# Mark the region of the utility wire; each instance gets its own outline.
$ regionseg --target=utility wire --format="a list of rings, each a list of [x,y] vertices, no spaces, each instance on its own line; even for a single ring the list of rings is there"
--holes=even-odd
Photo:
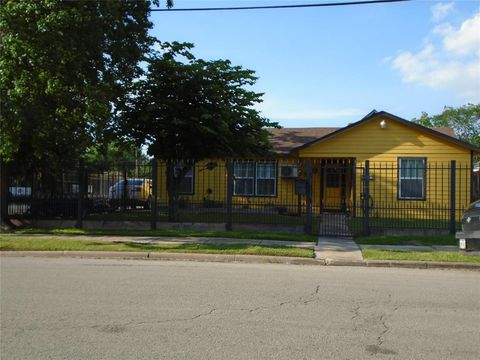
[[[387,3],[400,2],[413,1],[411,0],[368,0],[364,1],[356,1],[338,2],[322,3],[308,4],[286,5],[255,6],[229,7],[218,7],[196,8],[187,8],[151,9],[152,12],[167,12],[190,11],[221,11],[244,10],[256,10],[275,9],[298,8],[328,7],[341,6],[364,5],[380,3]]]

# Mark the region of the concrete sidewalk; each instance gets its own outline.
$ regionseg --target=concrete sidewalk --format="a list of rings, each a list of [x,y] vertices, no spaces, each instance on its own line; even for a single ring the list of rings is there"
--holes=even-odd
[[[148,244],[170,244],[193,243],[228,244],[243,244],[269,246],[285,246],[311,249],[315,250],[316,258],[323,259],[341,259],[357,261],[362,260],[361,249],[375,249],[409,251],[458,251],[458,246],[425,246],[403,245],[384,245],[356,244],[351,237],[319,237],[317,243],[309,242],[274,240],[248,239],[208,237],[182,237],[152,236],[132,236],[98,235],[66,235],[44,234],[0,234],[0,239],[4,236],[9,236],[34,238],[54,238],[68,240],[90,240],[109,242],[128,242]]]
[[[322,237],[324,236],[318,238],[317,244],[315,247],[315,258],[326,261],[327,263],[339,261],[344,262],[350,262],[353,264],[358,263],[362,263],[363,261],[361,250],[358,245],[354,242],[352,238],[332,237]]]
[[[361,250],[366,249],[392,250],[395,251],[426,251],[424,252],[441,251],[455,252],[459,251],[458,246],[426,246],[404,245],[383,245],[361,244],[357,245],[352,238],[346,237],[319,237],[317,244],[314,249],[316,258],[329,261],[348,261],[357,262],[363,260]],[[478,255],[478,252],[472,253],[469,255]]]
[[[115,236],[93,235],[66,235],[44,234],[6,234],[5,236],[10,236],[34,238],[53,238],[67,240],[82,240],[110,242],[116,242],[121,243],[123,242],[149,244],[170,244],[193,243],[227,244],[243,244],[267,246],[285,246],[312,249],[315,247],[315,243],[311,242],[288,241],[278,240],[245,239],[227,238],[201,237],[165,237],[143,236]],[[0,234],[0,239],[3,237]]]

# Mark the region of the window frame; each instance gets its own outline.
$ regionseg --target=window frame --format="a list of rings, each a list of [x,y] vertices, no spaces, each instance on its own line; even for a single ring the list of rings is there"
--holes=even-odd
[[[255,196],[258,197],[276,197],[277,191],[277,166],[276,161],[257,161],[259,162],[255,162],[255,190]],[[258,182],[259,178],[261,180],[273,180],[273,194],[263,194],[259,195],[258,192]],[[272,177],[266,178],[268,177],[259,177],[257,173],[258,167],[258,166],[264,164],[266,164],[273,165],[273,169],[275,173],[273,179]]]
[[[404,201],[425,201],[427,196],[426,194],[427,190],[427,157],[398,157],[397,170],[397,200]],[[421,160],[423,163],[423,170],[422,187],[422,197],[408,197],[402,196],[401,191],[401,182],[403,179],[408,180],[418,180],[421,178],[402,178],[401,173],[402,168],[401,163],[402,165],[402,160]]]
[[[191,191],[189,192],[184,192],[180,191],[180,187],[181,181],[179,184],[178,194],[181,195],[194,195],[195,193],[195,163],[193,163],[190,168],[189,173],[190,171],[192,172],[191,176],[187,176],[188,172],[187,173],[182,180],[182,181],[186,179],[187,177],[192,179],[191,182]],[[182,164],[175,164],[174,167],[174,174],[177,168],[182,168],[185,166]]]
[[[238,161],[234,161],[233,168],[233,196],[252,197],[256,196],[255,195],[255,184],[256,166],[256,162],[252,161],[244,161],[240,160]],[[236,189],[235,182],[238,180],[251,180],[252,182],[252,193],[250,194],[237,194]],[[237,165],[240,165],[238,164],[243,164],[252,165],[253,167],[253,175],[252,177],[248,176],[237,177],[235,173]]]
[[[278,190],[278,162],[275,160],[257,161],[253,161],[235,160],[233,166],[234,171],[233,178],[234,176],[233,183],[234,181],[233,188],[233,196],[238,197],[249,197],[266,198],[270,198],[277,197],[278,193],[277,188]],[[239,179],[252,179],[253,181],[252,194],[240,194],[236,193],[235,188],[235,181],[237,180],[237,177],[235,174],[235,167],[237,163],[245,163],[253,165],[253,177],[242,177],[238,178]],[[269,180],[273,179],[274,183],[274,191],[272,195],[257,195],[257,181],[260,179]],[[260,164],[264,164],[269,163],[273,164],[274,168],[275,174],[274,178],[260,178],[257,173],[257,166]]]

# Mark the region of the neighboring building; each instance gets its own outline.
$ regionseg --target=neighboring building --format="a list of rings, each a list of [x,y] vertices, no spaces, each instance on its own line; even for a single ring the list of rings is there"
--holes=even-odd
[[[282,208],[285,212],[294,213],[304,205],[305,180],[309,162],[312,167],[312,203],[314,212],[331,211],[356,213],[362,208],[366,162],[370,162],[370,197],[372,216],[389,217],[389,211],[396,210],[396,217],[401,209],[403,217],[418,217],[431,218],[448,216],[451,201],[450,192],[451,160],[456,161],[456,205],[460,210],[468,204],[476,190],[472,181],[473,169],[473,157],[480,154],[480,149],[457,138],[451,129],[445,128],[429,129],[383,111],[373,111],[361,120],[342,128],[292,128],[270,129],[273,148],[276,155],[274,159],[242,160],[234,161],[234,205],[255,208]],[[214,199],[222,203],[226,197],[226,180],[224,160],[209,160],[197,164],[187,175],[181,185],[182,200],[200,208],[204,199]],[[159,197],[162,202],[167,198],[165,174],[159,171]],[[421,210],[428,209],[428,213]]]

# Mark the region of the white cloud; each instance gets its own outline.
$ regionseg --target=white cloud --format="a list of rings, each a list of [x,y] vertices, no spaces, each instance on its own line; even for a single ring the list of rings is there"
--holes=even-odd
[[[438,37],[438,45],[434,44],[434,38],[430,38],[422,50],[417,53],[405,51],[396,56],[392,62],[392,67],[402,74],[404,82],[425,86],[437,90],[442,90],[451,92],[467,101],[480,102],[480,12],[464,21],[458,29],[446,23],[438,25],[431,32]]]
[[[466,55],[474,53],[480,56],[480,12],[473,17],[463,22],[459,30],[457,31],[450,27],[445,33],[445,36],[443,40],[444,48],[448,51],[458,55]]]
[[[447,17],[450,12],[454,9],[454,4],[455,3],[452,2],[448,3],[437,3],[431,7],[433,21],[438,22],[442,20],[446,17]]]
[[[445,36],[453,32],[454,30],[454,28],[448,23],[442,23],[434,27],[432,33],[436,35]]]

